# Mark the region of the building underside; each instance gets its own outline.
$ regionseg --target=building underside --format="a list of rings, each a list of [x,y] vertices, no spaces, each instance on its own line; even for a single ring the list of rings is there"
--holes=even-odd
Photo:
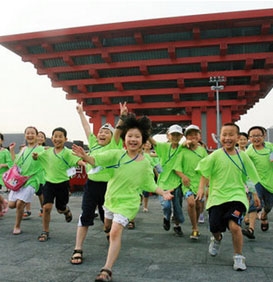
[[[246,11],[188,16],[147,20],[81,27],[13,35],[0,37],[0,44],[22,57],[23,62],[32,62],[39,75],[46,75],[50,78],[53,87],[61,87],[66,94],[66,98],[83,102],[84,108],[94,126],[95,133],[104,122],[116,123],[119,115],[119,102],[127,101],[129,110],[138,116],[147,115],[152,120],[154,133],[165,132],[170,125],[175,123],[186,126],[192,123],[202,127],[202,139],[211,147],[215,147],[211,134],[216,132],[217,104],[215,91],[211,89],[210,77],[225,76],[224,89],[219,92],[219,109],[220,123],[235,122],[262,98],[266,97],[273,85],[273,9]]]

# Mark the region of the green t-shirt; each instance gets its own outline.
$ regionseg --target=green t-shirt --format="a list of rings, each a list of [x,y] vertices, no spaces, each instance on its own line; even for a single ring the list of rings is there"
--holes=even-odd
[[[32,155],[33,153],[37,153],[39,154],[43,152],[44,148],[41,146],[37,146],[35,147],[24,147],[21,152],[19,152],[16,156],[14,163],[16,163],[21,169],[21,174],[27,176],[31,176],[29,180],[24,184],[24,187],[31,186],[37,191],[41,182],[42,177],[44,172],[42,167],[41,164],[33,160]]]
[[[174,169],[181,172],[187,176],[190,180],[190,185],[191,186],[187,187],[183,185],[182,186],[183,193],[185,196],[186,192],[190,191],[194,194],[196,194],[197,193],[201,175],[200,172],[196,171],[195,169],[200,161],[208,155],[206,149],[201,146],[199,146],[194,150],[192,150],[188,148],[184,147],[182,147],[181,155],[180,153],[178,156],[178,160]]]
[[[104,205],[108,209],[113,213],[117,213],[122,215],[130,220],[134,218],[139,211],[140,197],[139,195],[142,194],[142,191],[155,192],[157,186],[154,180],[154,176],[152,168],[148,160],[145,158],[141,161],[134,161],[128,156],[125,150],[119,149],[111,150],[98,154],[94,157],[95,159],[96,166],[100,166],[105,167],[111,165],[116,165],[120,164],[119,167],[113,169],[113,173],[111,178],[108,182]]]
[[[89,155],[90,155],[94,157],[98,154],[102,152],[107,151],[111,149],[121,149],[122,147],[122,141],[120,138],[119,144],[116,144],[115,140],[112,136],[110,143],[105,146],[102,146],[98,144],[96,136],[94,134],[90,134],[89,137],[89,148],[90,150]],[[112,174],[112,169],[105,169],[93,174],[88,174],[88,177],[90,180],[103,182],[107,182],[110,178]],[[86,168],[86,172],[91,171],[89,170],[93,168],[90,164],[87,164]]]
[[[55,152],[54,148],[52,147],[45,150],[40,154],[39,153],[37,162],[40,162],[45,171],[45,180],[52,183],[60,183],[66,181],[67,181],[71,178],[67,175],[67,170],[72,167],[76,167],[78,162],[80,158],[74,155],[73,156],[72,150],[67,148],[68,147],[64,147],[62,151],[57,154]]]
[[[174,168],[176,164],[179,154],[181,154],[182,146],[179,145],[178,147],[174,149],[172,148],[170,143],[165,143],[157,142],[156,146],[154,146],[155,151],[159,159],[161,165],[163,169],[163,171],[159,174],[157,182],[158,186],[162,188],[164,190],[174,189],[178,187],[181,183],[181,179],[175,172]]]
[[[256,168],[258,173],[261,180],[260,183],[271,193],[273,193],[273,162],[270,161],[270,153],[273,152],[273,144],[269,142],[265,142],[265,147],[261,150],[255,150],[252,144],[249,145],[246,151],[246,152],[250,158],[253,162]]]
[[[157,157],[152,157],[149,153],[145,153],[145,151],[143,154],[146,159],[147,157],[147,159],[151,165],[153,169],[156,165],[157,165],[159,161]]]
[[[199,162],[196,169],[198,171],[205,177],[209,179],[209,195],[207,201],[206,208],[208,209],[213,206],[220,205],[227,202],[238,201],[244,204],[248,211],[249,202],[246,195],[245,184],[247,176],[242,172],[246,170],[246,173],[255,185],[259,181],[259,177],[254,165],[245,152],[241,151],[239,153],[239,157],[238,154],[229,156],[225,153],[223,149],[218,149]]]
[[[12,167],[13,163],[12,159],[11,158],[10,152],[6,149],[4,148],[0,148],[0,164],[5,164],[9,166],[7,167],[1,167],[0,170],[0,184],[3,185],[4,185],[2,178],[2,176],[8,169]]]

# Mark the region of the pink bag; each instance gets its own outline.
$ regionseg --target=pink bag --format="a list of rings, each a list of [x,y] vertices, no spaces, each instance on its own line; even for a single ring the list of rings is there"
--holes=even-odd
[[[10,169],[3,174],[2,178],[5,185],[8,189],[15,191],[19,190],[27,181],[30,177],[21,175],[21,170],[17,165],[13,165]]]

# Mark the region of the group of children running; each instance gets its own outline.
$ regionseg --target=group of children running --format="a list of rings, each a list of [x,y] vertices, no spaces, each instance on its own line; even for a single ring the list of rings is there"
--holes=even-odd
[[[109,123],[102,125],[96,137],[84,115],[82,104],[77,104],[77,110],[88,141],[89,153],[80,146],[73,144],[71,150],[64,146],[68,136],[66,130],[60,127],[54,129],[51,138],[54,146],[46,148],[37,143],[38,130],[30,125],[25,131],[26,145],[15,155],[15,144],[10,144],[9,151],[0,146],[0,173],[3,174],[14,162],[21,168],[22,174],[31,176],[21,189],[9,193],[8,207],[17,211],[13,232],[14,236],[21,234],[21,222],[26,204],[31,202],[34,193],[42,189],[42,231],[38,238],[39,242],[46,242],[49,238],[50,215],[54,204],[58,212],[64,215],[66,222],[72,221],[72,213],[68,205],[69,199],[69,179],[75,174],[77,166],[85,166],[88,176],[82,199],[82,211],[78,220],[75,247],[70,260],[71,264],[81,264],[83,260],[83,245],[89,227],[94,224],[95,210],[98,209],[100,218],[103,223],[106,237],[109,242],[108,254],[104,265],[96,276],[95,281],[112,281],[112,268],[119,255],[123,229],[133,222],[139,210],[141,196],[144,192],[158,194],[163,213],[163,228],[168,232],[171,228],[172,218],[174,223],[173,230],[175,235],[183,236],[181,225],[185,220],[182,209],[183,199],[186,199],[188,215],[192,226],[191,239],[198,240],[200,236],[198,228],[198,219],[203,210],[205,200],[209,216],[209,227],[212,235],[208,250],[211,256],[218,255],[224,232],[228,229],[231,233],[234,252],[233,257],[233,270],[246,270],[245,258],[243,254],[243,235],[253,240],[257,213],[260,212],[262,232],[269,229],[268,215],[273,205],[273,144],[265,141],[266,131],[263,127],[257,126],[250,128],[247,134],[241,133],[238,126],[233,123],[223,124],[220,134],[221,147],[209,154],[201,141],[201,129],[195,125],[190,125],[183,131],[182,127],[176,124],[169,127],[167,131],[168,142],[158,142],[151,135],[151,121],[146,117],[137,118],[134,114],[128,113],[127,104],[120,104],[120,117],[114,129]],[[154,149],[154,155],[143,153],[143,147],[148,141]],[[7,204],[2,197],[0,201],[0,215],[3,215]],[[243,230],[241,226],[245,215],[245,222],[249,226]],[[157,165],[149,159],[156,156],[158,161]],[[249,139],[251,144],[247,147]],[[155,181],[155,169],[157,173]]]

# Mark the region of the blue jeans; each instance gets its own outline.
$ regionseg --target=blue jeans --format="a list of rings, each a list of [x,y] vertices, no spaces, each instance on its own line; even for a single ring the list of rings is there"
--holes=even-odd
[[[265,212],[268,213],[270,212],[273,206],[273,193],[269,192],[266,188],[259,183],[258,182],[255,186],[258,196],[261,202],[261,205]]]
[[[173,192],[174,196],[172,200],[164,200],[162,196],[159,196],[159,200],[163,211],[164,216],[169,222],[171,217],[172,211],[172,206],[173,208],[173,215],[176,221],[177,221],[182,224],[184,221],[185,220],[184,217],[182,209],[183,197],[182,189],[180,184]]]

